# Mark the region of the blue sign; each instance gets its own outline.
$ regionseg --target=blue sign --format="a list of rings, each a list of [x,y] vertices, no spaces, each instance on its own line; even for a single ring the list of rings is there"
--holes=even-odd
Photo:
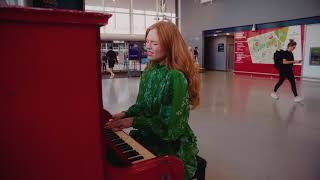
[[[138,48],[137,47],[133,47],[129,49],[129,58],[128,56],[129,60],[140,60],[140,52]]]

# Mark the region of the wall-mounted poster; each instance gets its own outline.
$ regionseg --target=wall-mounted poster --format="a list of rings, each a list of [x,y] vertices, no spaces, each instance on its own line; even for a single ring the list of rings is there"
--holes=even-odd
[[[247,40],[251,57],[252,63],[271,64],[273,64],[273,56],[274,52],[278,49],[281,49],[286,50],[287,48],[287,44],[289,43],[289,39],[293,39],[297,42],[297,46],[296,47],[294,52],[293,50],[295,60],[300,60],[302,59],[301,40],[301,27],[299,26],[292,26],[288,27],[285,27],[277,29],[274,30],[266,33],[260,33],[257,35],[248,38]]]
[[[320,65],[320,47],[313,47],[311,48],[310,49],[310,65]]]
[[[235,72],[257,73],[270,74],[278,74],[278,71],[274,67],[273,55],[276,50],[281,49],[286,50],[290,39],[292,39],[297,42],[296,48],[293,52],[295,60],[303,60],[303,54],[304,26],[302,25],[298,25],[294,26],[282,27],[277,28],[263,29],[259,29],[255,31],[242,31],[234,33],[234,42],[235,46],[234,51],[234,66]],[[301,75],[301,64],[295,64],[294,69],[294,73],[297,77]]]
[[[218,52],[224,52],[224,43],[219,43],[218,46]]]

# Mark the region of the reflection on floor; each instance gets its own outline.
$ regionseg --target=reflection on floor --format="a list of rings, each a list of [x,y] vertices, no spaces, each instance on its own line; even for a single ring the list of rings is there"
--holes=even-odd
[[[114,72],[115,74],[114,78],[113,76],[114,80],[116,78],[128,78],[128,73],[126,72]],[[102,72],[101,75],[102,79],[110,79],[110,73],[108,72]]]
[[[297,81],[298,89],[304,99],[303,103],[298,104],[293,102],[293,96],[287,80],[279,90],[280,99],[276,101],[269,96],[277,80],[265,78],[252,78],[245,76],[235,76],[231,73],[219,72],[207,72],[201,74],[202,85],[201,92],[201,106],[190,113],[190,124],[198,138],[199,154],[207,160],[206,179],[211,180],[320,180],[320,93],[320,83],[316,82]],[[126,109],[135,102],[138,90],[139,78],[123,78],[119,79],[103,79],[103,99],[104,107],[114,113]]]

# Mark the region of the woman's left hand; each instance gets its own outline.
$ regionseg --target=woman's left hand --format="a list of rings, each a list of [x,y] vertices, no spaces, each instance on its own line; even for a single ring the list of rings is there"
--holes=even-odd
[[[133,117],[128,117],[130,118],[116,119],[112,119],[108,122],[105,124],[105,128],[111,129],[115,131],[119,131],[126,128],[132,127],[133,121]]]

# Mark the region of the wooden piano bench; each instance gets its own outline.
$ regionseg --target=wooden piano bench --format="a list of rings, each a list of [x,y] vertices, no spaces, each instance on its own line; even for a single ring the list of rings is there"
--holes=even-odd
[[[195,174],[192,179],[201,180],[205,180],[205,169],[207,165],[207,164],[206,160],[199,156],[195,157],[197,158],[197,169]]]

